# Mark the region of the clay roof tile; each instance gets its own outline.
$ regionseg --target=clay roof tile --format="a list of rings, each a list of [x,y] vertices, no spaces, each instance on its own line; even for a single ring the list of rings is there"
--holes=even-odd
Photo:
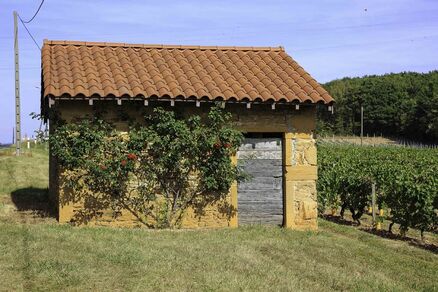
[[[90,98],[94,96],[119,98],[123,96],[166,97],[197,98],[241,100],[288,101],[304,101],[332,103],[334,99],[307,72],[280,47],[229,47],[207,46],[154,45],[96,42],[60,41],[44,40],[42,55],[43,97],[50,95],[56,97],[65,96]]]

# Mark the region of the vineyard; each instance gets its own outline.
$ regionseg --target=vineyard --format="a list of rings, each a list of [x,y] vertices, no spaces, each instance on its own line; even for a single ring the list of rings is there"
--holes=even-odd
[[[377,146],[353,146],[355,145],[320,143],[318,147],[318,161],[319,167],[318,190],[319,212],[322,213],[329,209],[339,210],[342,218],[346,210],[350,211],[354,220],[360,224],[360,219],[371,203],[372,185],[376,185],[376,202],[379,208],[389,211],[384,219],[391,220],[390,231],[394,224],[399,224],[401,236],[410,228],[420,229],[422,236],[424,231],[436,231],[438,226],[438,149],[420,149],[397,147]]]

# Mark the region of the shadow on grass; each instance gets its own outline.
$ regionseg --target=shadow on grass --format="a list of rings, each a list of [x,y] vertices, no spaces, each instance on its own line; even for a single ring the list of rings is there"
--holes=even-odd
[[[36,216],[44,218],[49,217],[55,218],[55,214],[50,204],[48,196],[48,188],[39,188],[29,187],[27,188],[17,189],[11,193],[11,199],[13,203],[16,207],[17,211],[24,212],[29,212]]]
[[[340,216],[324,214],[319,216],[328,221],[330,221],[337,224],[349,226],[359,226],[357,223],[357,222],[350,221],[345,219]]]
[[[430,251],[436,254],[438,254],[438,246],[434,244],[430,243],[423,242],[420,240],[405,236],[400,236],[402,235],[392,233],[386,230],[376,230],[372,228],[358,228],[362,231],[384,238],[394,240],[402,241],[406,242],[410,245]]]
[[[392,233],[386,230],[376,230],[370,227],[365,227],[359,225],[355,222],[344,219],[339,216],[333,215],[324,214],[320,216],[326,220],[334,223],[342,225],[355,227],[359,230],[384,238],[394,240],[403,241],[413,246],[430,251],[438,255],[438,246],[434,244],[430,243],[423,242],[417,239],[405,236],[406,237],[400,236],[402,235]]]

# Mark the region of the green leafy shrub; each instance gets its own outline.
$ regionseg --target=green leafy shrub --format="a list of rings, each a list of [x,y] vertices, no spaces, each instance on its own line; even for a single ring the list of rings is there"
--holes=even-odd
[[[144,125],[133,126],[128,133],[119,133],[110,124],[98,119],[60,125],[50,137],[51,151],[61,165],[67,185],[74,190],[72,201],[85,200],[85,206],[93,207],[82,211],[83,218],[94,216],[100,211],[109,208],[113,210],[116,217],[123,210],[129,211],[142,223],[149,227],[162,227],[171,228],[178,227],[186,210],[191,207],[200,215],[208,204],[218,202],[222,204],[221,210],[231,217],[235,211],[225,200],[232,183],[240,177],[239,169],[232,164],[231,157],[237,150],[243,138],[242,134],[233,127],[230,114],[217,107],[213,107],[204,120],[200,116],[180,117],[172,111],[156,108],[152,114],[146,117]]]

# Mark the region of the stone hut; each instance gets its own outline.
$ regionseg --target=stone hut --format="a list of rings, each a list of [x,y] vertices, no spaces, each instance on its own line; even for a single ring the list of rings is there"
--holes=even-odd
[[[317,226],[317,199],[316,190],[317,168],[317,154],[313,132],[315,128],[317,104],[326,105],[328,110],[332,109],[333,99],[303,68],[286,53],[283,47],[239,47],[152,45],[96,42],[60,41],[44,41],[42,52],[42,90],[41,103],[42,113],[53,127],[49,112],[53,110],[64,120],[68,122],[80,117],[92,116],[96,109],[105,109],[107,119],[120,131],[128,131],[128,125],[120,116],[121,112],[140,119],[141,112],[158,105],[170,108],[177,108],[188,113],[206,113],[213,102],[221,101],[232,114],[236,124],[246,137],[235,158],[253,179],[233,185],[229,192],[228,200],[238,211],[231,219],[221,214],[216,206],[209,206],[204,215],[199,217],[189,210],[183,220],[183,227],[191,228],[206,227],[236,227],[242,224],[277,224],[290,228],[315,230]],[[67,190],[61,187],[62,176],[55,158],[50,158],[50,197],[57,209],[59,222],[70,222],[84,206],[76,202],[69,202],[65,200]],[[114,219],[104,210],[99,217],[92,219],[90,223],[121,226],[131,226],[137,224],[132,216],[124,215]]]

